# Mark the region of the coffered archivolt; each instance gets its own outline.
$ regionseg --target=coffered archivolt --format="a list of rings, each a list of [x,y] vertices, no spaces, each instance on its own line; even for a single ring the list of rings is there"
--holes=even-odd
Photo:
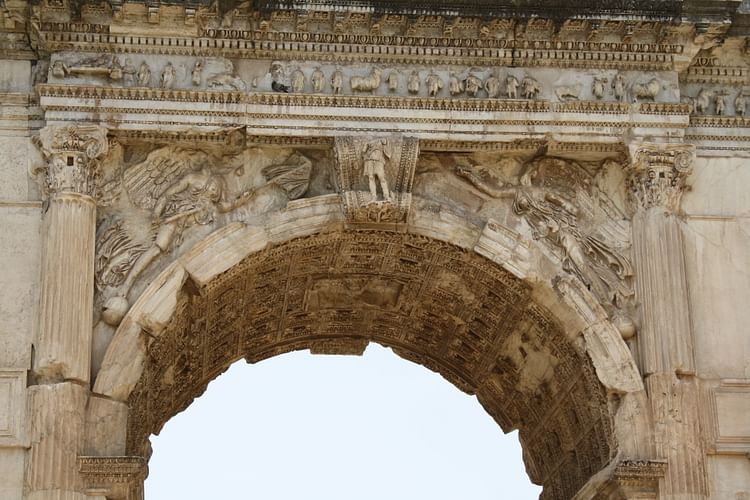
[[[118,329],[93,388],[95,394],[126,402],[129,408],[125,449],[129,455],[149,456],[147,437],[204,391],[207,384],[238,358],[253,362],[301,348],[324,354],[360,354],[370,341],[391,347],[398,355],[438,372],[461,390],[475,395],[505,431],[520,429],[528,471],[533,481],[545,485],[545,498],[569,498],[596,472],[616,457],[618,445],[613,422],[619,396],[642,389],[640,378],[624,341],[587,290],[570,280],[545,289],[489,260],[498,257],[426,236],[437,223],[447,230],[449,223],[433,220],[431,230],[413,228],[413,232],[343,229],[327,222],[324,228],[298,225],[292,234],[275,235],[236,224],[220,229],[167,268],[145,289]]]

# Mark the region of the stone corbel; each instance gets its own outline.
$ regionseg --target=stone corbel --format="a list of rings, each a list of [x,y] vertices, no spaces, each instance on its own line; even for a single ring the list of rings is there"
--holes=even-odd
[[[75,193],[95,198],[96,194],[97,181],[100,171],[99,159],[108,152],[107,129],[93,125],[74,125],[62,127],[48,126],[40,130],[37,143],[47,163],[44,167],[32,173],[45,175],[42,180],[43,192],[50,197],[64,193]]]
[[[411,204],[413,179],[419,150],[418,139],[396,135],[370,138],[350,137],[337,137],[335,141],[336,163],[340,191],[342,196],[346,218],[350,222],[364,224],[402,223],[406,221]]]
[[[85,493],[88,497],[99,498],[105,498],[109,500],[143,500],[143,482],[148,474],[148,467],[145,459],[141,457],[130,456],[114,457],[80,456],[78,460],[78,471],[84,486]]]
[[[676,213],[679,209],[682,193],[690,188],[685,181],[692,172],[696,146],[687,144],[656,144],[648,143],[638,145],[631,148],[632,163],[626,170],[627,178],[628,198],[633,212],[659,207],[670,213]]]

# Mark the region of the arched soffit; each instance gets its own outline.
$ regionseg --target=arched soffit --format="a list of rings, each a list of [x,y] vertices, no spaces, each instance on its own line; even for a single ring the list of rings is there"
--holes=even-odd
[[[108,351],[94,392],[129,403],[128,453],[147,454],[147,437],[204,391],[208,383],[233,362],[243,357],[253,362],[296,349],[327,353],[360,353],[370,340],[390,347],[401,356],[436,371],[464,391],[474,394],[505,431],[519,428],[528,471],[533,481],[545,486],[544,498],[568,498],[611,459],[618,448],[613,435],[610,396],[614,393],[640,390],[640,380],[626,347],[604,315],[597,312],[595,300],[573,281],[559,282],[557,291],[543,291],[472,250],[421,235],[393,231],[329,229],[276,244],[257,246],[259,232],[240,224],[211,234],[196,250],[173,264],[146,289],[122,323]],[[426,225],[436,229],[438,220]]]

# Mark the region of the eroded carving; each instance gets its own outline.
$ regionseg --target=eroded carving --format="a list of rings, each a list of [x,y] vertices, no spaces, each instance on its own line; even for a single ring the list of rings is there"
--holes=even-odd
[[[687,188],[686,180],[692,171],[692,165],[694,157],[694,145],[662,145],[650,144],[638,147],[633,155],[633,162],[627,169],[627,181],[629,198],[633,210],[647,209],[659,207],[675,213],[678,209],[682,194]]]
[[[628,302],[633,293],[631,286],[632,268],[627,252],[629,245],[629,230],[625,217],[609,199],[598,188],[594,179],[589,176],[582,167],[568,160],[551,157],[542,157],[526,163],[515,184],[506,185],[501,182],[493,183],[479,174],[477,170],[469,166],[460,165],[456,167],[456,173],[467,180],[485,195],[492,199],[512,199],[513,211],[524,218],[531,228],[534,239],[543,239],[560,250],[563,269],[575,275],[592,290],[604,305],[620,307]]]
[[[107,153],[108,145],[106,134],[106,129],[95,126],[70,126],[62,127],[45,127],[39,133],[38,144],[48,164],[32,172],[37,175],[44,173],[44,179],[42,183],[42,190],[47,195],[65,192],[77,193],[95,197],[97,190],[97,184],[100,174],[100,167],[98,159]]]
[[[309,189],[313,167],[311,160],[299,151],[262,166],[257,174],[246,173],[241,154],[225,157],[200,150],[185,149],[171,146],[154,150],[142,160],[124,169],[106,184],[107,201],[104,205],[114,205],[112,213],[133,213],[130,224],[115,215],[104,223],[97,240],[97,285],[103,294],[105,310],[112,312],[115,325],[128,303],[123,301],[136,279],[162,254],[181,244],[185,232],[195,226],[213,225],[218,217],[243,207],[248,215],[256,214],[275,207],[280,208],[288,201],[302,197]],[[154,229],[146,234],[138,227],[142,224],[150,225]],[[260,183],[254,180],[258,175],[264,180]]]

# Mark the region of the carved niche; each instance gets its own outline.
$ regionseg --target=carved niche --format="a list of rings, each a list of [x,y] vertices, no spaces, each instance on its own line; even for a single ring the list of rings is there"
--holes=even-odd
[[[417,138],[397,136],[386,136],[373,138],[337,137],[335,143],[339,188],[342,195],[346,217],[350,222],[373,223],[396,223],[405,221],[411,204],[414,173],[419,150]]]

